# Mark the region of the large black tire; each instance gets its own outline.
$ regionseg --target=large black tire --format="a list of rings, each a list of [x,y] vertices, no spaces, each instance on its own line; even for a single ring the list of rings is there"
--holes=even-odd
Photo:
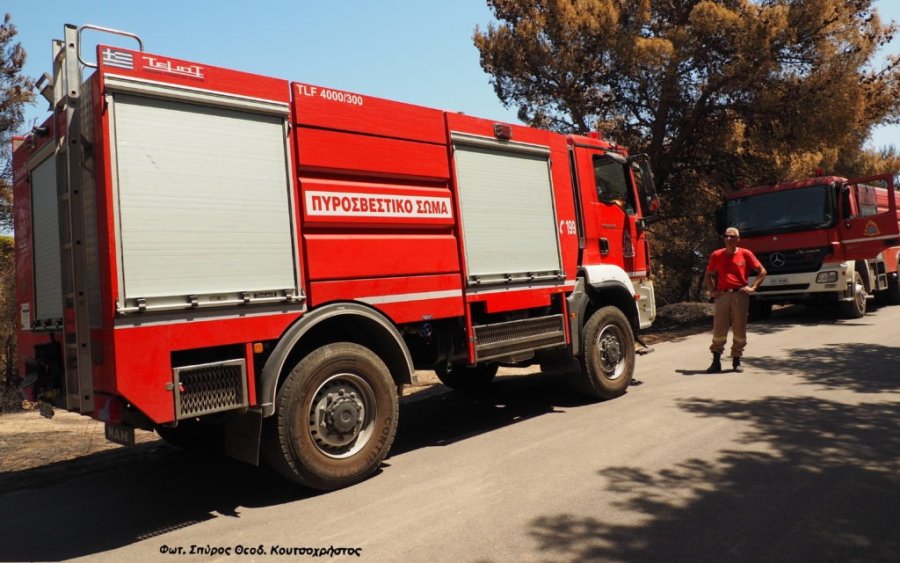
[[[593,313],[584,328],[583,348],[584,352],[582,361],[584,385],[586,391],[592,398],[609,399],[623,395],[632,380],[635,362],[635,353],[634,336],[630,325],[624,314],[616,307],[606,306]]]
[[[474,366],[469,366],[458,364],[450,367],[449,371],[446,366],[438,367],[435,371],[440,381],[446,386],[456,390],[465,391],[474,391],[483,389],[490,385],[498,372],[499,364],[481,364]]]
[[[371,351],[357,344],[342,342],[323,346],[303,358],[285,379],[276,396],[275,415],[265,430],[263,454],[269,465],[287,479],[313,489],[331,490],[349,486],[365,479],[374,473],[388,453],[396,433],[399,410],[396,386],[384,362]]]
[[[852,319],[857,319],[863,317],[866,313],[866,292],[862,277],[859,272],[854,272],[854,281],[851,288],[851,292],[853,299],[849,301],[840,301],[840,307],[842,316]]]

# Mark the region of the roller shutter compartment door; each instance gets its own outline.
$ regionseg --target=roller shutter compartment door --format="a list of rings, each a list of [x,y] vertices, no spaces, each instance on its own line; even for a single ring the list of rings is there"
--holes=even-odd
[[[38,321],[55,320],[63,318],[59,217],[59,212],[56,183],[57,181],[55,156],[51,156],[32,170],[31,177],[33,256],[34,264],[34,293],[35,305],[34,318]]]
[[[114,149],[121,281],[126,299],[223,294],[297,288],[291,217],[291,202],[284,125],[282,117],[117,93],[114,105]]]

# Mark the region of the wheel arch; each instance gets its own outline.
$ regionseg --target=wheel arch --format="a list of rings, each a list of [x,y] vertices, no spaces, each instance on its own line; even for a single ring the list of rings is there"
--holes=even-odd
[[[614,282],[604,282],[600,284],[588,286],[589,303],[586,312],[587,318],[595,311],[605,306],[613,306],[621,310],[628,320],[635,335],[639,330],[639,315],[633,294],[619,284]]]
[[[585,315],[585,320],[596,310],[607,305],[611,305],[620,309],[629,321],[635,334],[639,333],[640,323],[640,316],[637,303],[635,299],[634,288],[632,281],[624,270],[618,266],[607,264],[593,265],[584,267],[584,275],[586,283],[586,291],[589,301]]]
[[[415,377],[411,355],[400,333],[391,321],[378,311],[357,303],[343,302],[330,304],[314,310],[301,318],[284,333],[263,367],[260,378],[260,404],[264,418],[273,415],[275,411],[275,397],[280,383],[286,374],[304,355],[321,346],[336,342],[352,342],[366,347],[378,356],[386,365],[396,384],[414,383]]]
[[[851,281],[852,279],[852,273],[857,272],[861,275],[866,292],[872,292],[875,286],[874,280],[872,278],[872,273],[870,270],[870,262],[865,260],[858,260],[853,263],[853,272],[851,272]]]
[[[583,277],[578,283],[569,304],[570,310],[574,315],[575,321],[569,326],[572,330],[572,354],[578,356],[582,354],[581,335],[584,325],[594,312],[605,306],[614,306],[621,310],[627,319],[635,337],[640,331],[640,316],[634,295],[631,280],[623,270],[613,265],[595,265],[585,267],[582,273]]]

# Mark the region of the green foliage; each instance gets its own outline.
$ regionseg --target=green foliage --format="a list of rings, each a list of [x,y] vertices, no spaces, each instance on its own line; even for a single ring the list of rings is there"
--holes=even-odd
[[[896,27],[881,22],[871,0],[492,0],[487,0],[498,22],[475,30],[474,42],[501,102],[518,108],[520,118],[533,125],[571,133],[599,129],[619,142],[650,156],[664,204],[665,220],[654,225],[656,272],[662,298],[675,300],[691,297],[693,267],[716,244],[712,214],[725,192],[740,181],[748,185],[807,176],[817,168],[848,176],[853,170],[896,171],[896,159],[877,163],[862,147],[874,124],[897,122],[900,112],[900,70],[890,58],[881,69],[871,66],[876,50],[890,40]]]

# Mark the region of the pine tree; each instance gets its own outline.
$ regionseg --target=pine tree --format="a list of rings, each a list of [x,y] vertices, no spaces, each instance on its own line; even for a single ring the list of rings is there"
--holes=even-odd
[[[3,23],[0,27],[0,148],[0,211],[0,231],[10,232],[12,225],[12,213],[11,206],[12,200],[10,180],[11,176],[11,156],[10,145],[11,137],[22,124],[25,105],[33,100],[33,81],[21,74],[26,58],[26,54],[20,43],[13,43],[17,32],[16,27],[12,24],[10,14],[6,14]]]
[[[0,371],[0,399],[9,386],[13,386],[15,375],[15,346],[16,324],[13,239],[8,235],[12,229],[11,138],[22,124],[24,107],[33,97],[32,91],[33,82],[21,74],[26,55],[20,43],[13,42],[17,32],[8,13],[0,29]]]
[[[715,241],[711,218],[724,193],[741,180],[748,185],[811,175],[817,167],[838,174],[860,165],[864,143],[874,125],[897,121],[900,113],[900,71],[891,58],[880,69],[872,66],[877,49],[891,39],[896,26],[882,23],[869,0],[487,0],[497,22],[475,30],[474,41],[501,103],[517,109],[524,122],[567,132],[597,129],[635,151],[649,154],[663,201],[665,220],[653,228],[657,241],[656,263],[662,298],[685,299],[697,284],[693,274]],[[710,233],[698,240],[697,231]]]

